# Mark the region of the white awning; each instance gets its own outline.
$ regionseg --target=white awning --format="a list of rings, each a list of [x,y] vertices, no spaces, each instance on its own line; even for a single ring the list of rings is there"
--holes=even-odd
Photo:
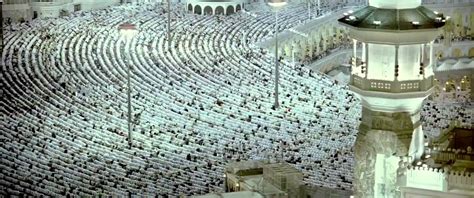
[[[446,60],[441,64],[441,65],[436,68],[436,71],[447,71],[452,69],[452,67],[456,62],[456,60],[450,59]]]

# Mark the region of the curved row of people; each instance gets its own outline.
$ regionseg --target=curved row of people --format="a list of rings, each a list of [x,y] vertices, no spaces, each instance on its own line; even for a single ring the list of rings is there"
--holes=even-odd
[[[360,116],[359,100],[343,86],[338,85],[328,78],[305,68],[295,68],[282,59],[280,66],[280,108],[273,108],[273,59],[266,50],[255,48],[252,44],[272,34],[272,13],[262,13],[255,19],[240,13],[229,17],[215,16],[196,16],[185,12],[179,7],[173,7],[173,29],[170,49],[167,44],[166,29],[165,11],[158,3],[144,6],[124,6],[95,11],[78,13],[74,16],[19,25],[5,34],[6,41],[1,72],[2,78],[1,125],[4,130],[0,136],[6,141],[2,146],[2,183],[10,194],[48,195],[53,196],[111,194],[119,196],[144,193],[164,196],[192,195],[222,190],[222,174],[227,161],[270,158],[288,161],[304,172],[306,184],[345,189],[351,188],[353,156],[352,149]],[[132,147],[128,149],[126,80],[128,67],[132,69],[133,121]],[[140,24],[140,33],[129,43],[124,43],[115,27],[125,21]],[[303,9],[303,5],[292,7],[281,13],[281,30],[291,27],[302,18],[294,10]],[[443,122],[457,116],[464,120],[467,116],[454,113],[442,118]],[[124,18],[122,13],[131,13],[132,17]],[[428,125],[439,127],[434,124],[428,119]],[[433,104],[430,108],[435,109],[438,104]]]

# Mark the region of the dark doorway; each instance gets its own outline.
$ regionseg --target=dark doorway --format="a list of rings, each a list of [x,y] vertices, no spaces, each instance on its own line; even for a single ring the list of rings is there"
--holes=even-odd
[[[74,12],[80,11],[81,9],[81,4],[75,4],[74,7]]]
[[[202,14],[202,11],[200,6],[198,5],[196,5],[194,11],[195,14],[200,14],[198,15]]]

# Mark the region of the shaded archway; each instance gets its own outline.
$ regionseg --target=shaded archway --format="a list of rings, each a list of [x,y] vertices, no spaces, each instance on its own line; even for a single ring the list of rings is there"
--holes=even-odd
[[[462,56],[462,50],[458,48],[455,48],[452,52],[452,57],[453,57],[457,58]]]
[[[443,51],[439,51],[436,53],[436,57],[439,59],[440,59],[444,58],[444,54]]]
[[[196,5],[194,9],[194,13],[197,14],[202,14],[202,10],[200,6],[198,5]]]
[[[470,57],[474,57],[474,47],[472,48],[470,48],[468,55]]]
[[[324,51],[325,50],[324,47],[325,46],[324,43],[325,41],[322,35],[320,37],[319,43],[318,43],[321,50]]]
[[[226,15],[230,15],[234,13],[234,7],[232,6],[228,6],[226,10]]]
[[[191,12],[193,11],[193,7],[192,4],[188,4],[188,11],[192,11]]]
[[[210,6],[206,6],[204,9],[204,14],[208,15],[212,15],[213,13],[213,11],[211,7]]]
[[[215,10],[215,14],[224,14],[224,8],[222,6],[218,6]]]
[[[237,12],[241,10],[241,5],[239,3],[236,7],[236,10],[235,11]]]

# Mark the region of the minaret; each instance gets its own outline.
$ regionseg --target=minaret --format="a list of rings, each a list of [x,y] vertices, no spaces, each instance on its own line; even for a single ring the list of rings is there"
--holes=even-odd
[[[357,11],[345,13],[338,21],[349,29],[349,36],[353,39],[354,49],[351,72],[350,88],[362,101],[362,118],[355,146],[354,189],[355,196],[359,198],[372,197],[397,197],[399,193],[396,187],[396,171],[401,156],[408,156],[409,162],[413,162],[420,158],[424,148],[424,137],[420,121],[420,112],[423,100],[433,92],[433,66],[434,62],[433,49],[433,41],[440,33],[440,28],[446,23],[443,15],[421,6],[421,0],[369,0],[369,6]],[[358,48],[362,50],[361,57],[357,52]]]

